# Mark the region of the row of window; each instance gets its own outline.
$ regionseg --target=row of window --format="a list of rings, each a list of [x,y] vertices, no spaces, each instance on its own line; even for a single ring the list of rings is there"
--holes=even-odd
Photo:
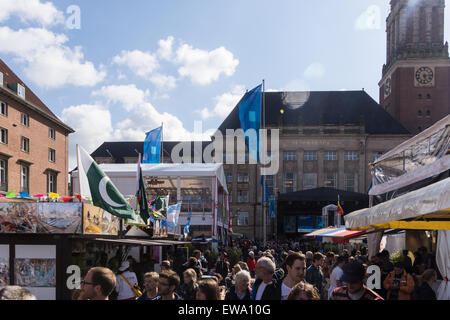
[[[427,110],[426,113],[426,117],[430,117],[431,115],[431,114],[430,110]],[[423,115],[422,110],[419,110],[418,113],[418,117],[422,117]]]
[[[292,192],[297,191],[297,173],[283,173],[283,193]],[[354,192],[358,192],[358,174],[354,173],[344,173],[344,190]],[[303,176],[303,190],[313,189],[318,187],[318,177],[317,173],[305,173]],[[335,173],[324,173],[323,182],[323,187],[338,188],[338,173],[334,172]],[[275,195],[275,176],[266,176],[265,181],[269,190],[269,196],[271,197]],[[245,203],[249,202],[249,190],[237,190],[237,203]],[[230,192],[230,202],[233,202],[231,189]]]
[[[356,151],[345,151],[344,154],[344,160],[357,160],[359,159],[358,152]],[[307,161],[313,160],[317,160],[317,152],[315,151],[306,151],[305,150],[303,159]],[[338,153],[335,151],[328,151],[324,152],[324,160],[338,160]],[[293,160],[297,160],[297,153],[294,151],[286,151],[285,150],[283,159],[286,161]]]
[[[21,125],[28,127],[30,126],[30,119],[29,115],[25,113],[21,113]],[[7,104],[3,102],[0,101],[0,114],[4,116],[6,116],[8,115],[8,111]],[[57,139],[56,138],[56,134],[55,129],[51,128],[49,128],[49,133],[48,137],[53,140]]]
[[[21,151],[29,153],[30,151],[30,140],[27,138],[22,136],[21,139]],[[0,142],[4,144],[8,144],[8,130],[0,127]],[[56,152],[53,148],[49,148],[48,156],[48,160],[51,162],[55,162],[56,160]]]
[[[8,191],[8,183],[7,179],[8,175],[8,164],[6,159],[0,159],[0,190],[4,191]],[[29,192],[29,182],[30,170],[29,166],[21,165],[20,168],[20,191]],[[47,177],[47,192],[57,192],[57,174],[48,172]]]

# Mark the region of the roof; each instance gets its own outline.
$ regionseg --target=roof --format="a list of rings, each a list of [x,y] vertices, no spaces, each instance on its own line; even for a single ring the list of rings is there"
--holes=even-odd
[[[7,84],[13,83],[17,83],[25,87],[25,100],[26,104],[31,104],[31,107],[37,108],[37,110],[34,110],[44,115],[51,120],[57,123],[67,130],[71,133],[76,132],[64,123],[43,103],[23,81],[10,69],[2,59],[0,59],[0,70],[3,74],[3,79],[4,83],[0,84],[0,88],[4,89],[7,92],[16,96],[15,92],[8,88]]]
[[[105,142],[96,149],[90,156],[94,158],[99,157],[105,157],[109,158],[112,155],[114,159],[114,163],[123,163],[125,157],[137,157],[139,153],[143,153],[144,141],[120,141],[118,142]],[[175,146],[181,142],[188,142],[186,141],[163,141],[163,153],[165,157],[170,157],[172,150]],[[196,141],[202,144],[202,152],[205,148],[205,147],[211,143],[211,141]],[[194,143],[196,142],[191,142],[192,149],[192,157],[194,152]]]
[[[337,203],[338,195],[341,201],[363,201],[369,202],[369,195],[365,194],[353,192],[326,187],[317,188],[287,193],[278,195],[278,201],[314,201],[333,202],[333,201]]]
[[[265,92],[265,125],[278,127],[280,118],[282,117],[282,126],[298,126],[300,117],[302,126],[336,125],[360,125],[363,116],[366,134],[410,134],[407,130],[364,91],[313,91],[311,92]],[[239,118],[238,104],[218,128],[224,134],[226,129],[237,129],[241,128]],[[284,114],[279,113],[282,108],[284,110]]]

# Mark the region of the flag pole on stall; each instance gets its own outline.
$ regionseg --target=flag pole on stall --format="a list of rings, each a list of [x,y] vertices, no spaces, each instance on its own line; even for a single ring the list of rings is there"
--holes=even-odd
[[[265,182],[264,175],[262,175],[262,185],[261,187],[262,199],[264,199],[261,204],[262,208],[263,220],[263,238],[264,248],[266,245],[267,237],[267,233],[266,226],[267,228],[266,215],[265,205],[264,203],[267,199],[266,200],[264,196],[265,194]],[[265,127],[265,81],[263,78],[262,83],[262,106],[261,119],[262,129],[266,128]],[[266,156],[267,155],[263,155],[264,160]]]

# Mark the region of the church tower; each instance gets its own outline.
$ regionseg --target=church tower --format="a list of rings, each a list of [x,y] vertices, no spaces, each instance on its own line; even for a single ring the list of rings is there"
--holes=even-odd
[[[380,91],[380,104],[407,129],[413,134],[416,134],[432,125],[450,113],[450,62],[447,41],[444,45],[444,16],[445,0],[390,0],[391,10],[386,22],[387,44],[387,59],[382,72],[382,78],[379,83]]]

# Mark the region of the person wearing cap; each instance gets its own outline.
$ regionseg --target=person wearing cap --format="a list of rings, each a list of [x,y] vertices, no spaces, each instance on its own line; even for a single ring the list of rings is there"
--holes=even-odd
[[[117,300],[135,300],[136,297],[131,287],[137,285],[138,282],[136,274],[133,272],[129,271],[130,265],[129,261],[123,261],[120,266],[116,279],[117,281],[115,290],[118,293]]]
[[[363,265],[357,262],[348,262],[343,267],[343,274],[340,280],[346,285],[337,288],[332,291],[331,295],[330,300],[384,300],[381,296],[364,285],[364,281],[366,276],[366,271]]]

